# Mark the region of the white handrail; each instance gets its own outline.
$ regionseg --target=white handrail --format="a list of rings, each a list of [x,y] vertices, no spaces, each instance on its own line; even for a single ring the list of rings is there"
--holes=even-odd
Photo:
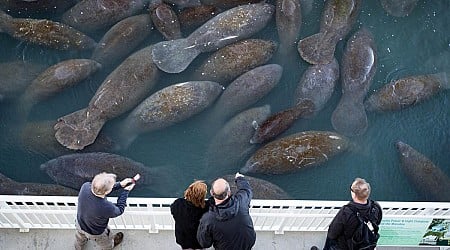
[[[294,200],[252,200],[250,211],[256,231],[271,231],[280,235],[286,231],[326,231],[330,222],[341,207],[349,201]],[[76,215],[77,197],[51,196],[26,196],[0,195],[0,228],[16,228],[26,233],[29,229],[73,229]],[[110,220],[110,226],[114,229],[138,229],[147,230],[152,233],[156,233],[160,230],[174,230],[174,222],[170,212],[170,205],[176,198],[134,198],[130,197],[127,201],[127,206],[123,215]],[[426,219],[435,218],[450,219],[450,203],[438,202],[396,202],[380,201],[383,211],[383,218],[407,218]],[[110,201],[115,202],[117,197],[108,197]]]

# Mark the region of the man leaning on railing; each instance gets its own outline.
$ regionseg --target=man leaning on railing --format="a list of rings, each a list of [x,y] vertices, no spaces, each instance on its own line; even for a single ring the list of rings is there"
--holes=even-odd
[[[123,233],[119,232],[113,235],[108,226],[109,218],[113,218],[119,216],[124,212],[128,195],[135,185],[135,180],[139,177],[138,175],[133,178],[126,178],[120,182],[116,182],[116,175],[103,172],[95,176],[91,182],[87,182],[83,184],[79,192],[77,209],[76,234],[75,249],[80,250],[85,246],[88,240],[93,240],[102,249],[111,249],[121,243],[123,239]],[[117,204],[108,201],[106,197],[109,193],[122,188],[122,191],[118,197]]]

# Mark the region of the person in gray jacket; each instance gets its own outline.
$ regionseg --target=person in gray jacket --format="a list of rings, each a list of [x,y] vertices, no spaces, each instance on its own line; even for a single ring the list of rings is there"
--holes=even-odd
[[[210,192],[214,200],[215,204],[211,204],[209,211],[202,216],[197,233],[197,237],[198,241],[202,247],[207,248],[213,245],[215,249],[222,250],[243,250],[250,249],[254,246],[256,239],[256,233],[253,226],[253,221],[249,214],[250,202],[252,198],[252,190],[249,183],[242,174],[236,173],[235,179],[238,191],[233,195],[231,195],[230,187],[228,182],[222,178],[215,180],[212,185]]]

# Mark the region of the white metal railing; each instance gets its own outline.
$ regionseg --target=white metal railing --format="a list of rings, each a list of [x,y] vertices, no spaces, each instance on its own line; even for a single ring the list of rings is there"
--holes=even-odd
[[[250,212],[254,223],[255,231],[271,231],[278,235],[288,231],[326,231],[330,222],[337,212],[347,201],[290,200],[289,200],[252,200]],[[27,232],[31,229],[73,229],[76,215],[77,197],[49,196],[24,196],[0,195],[0,228],[16,228],[23,232]],[[147,230],[152,233],[156,233],[160,230],[174,230],[174,222],[170,212],[170,205],[175,198],[128,198],[125,213],[118,217],[110,220],[110,226],[114,229],[138,229]],[[383,218],[407,218],[426,219],[435,218],[450,219],[450,203],[426,202],[379,202],[383,209]],[[115,202],[117,198],[109,197],[110,201]]]

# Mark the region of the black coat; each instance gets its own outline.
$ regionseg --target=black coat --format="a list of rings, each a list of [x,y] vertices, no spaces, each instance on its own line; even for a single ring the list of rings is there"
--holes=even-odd
[[[199,223],[200,219],[204,213],[208,211],[209,206],[207,201],[205,208],[197,207],[190,202],[183,198],[178,198],[170,206],[173,217],[175,221],[175,232],[176,242],[184,249],[192,248],[193,249],[198,249],[202,248],[196,238],[197,230]]]
[[[251,249],[255,243],[256,239],[256,234],[253,227],[253,223],[249,213],[250,202],[252,198],[252,190],[247,180],[242,177],[237,177],[236,182],[238,191],[233,195],[222,203],[218,205],[211,205],[209,211],[202,216],[197,234],[197,238],[201,246],[208,249],[212,244],[215,249],[224,250],[242,250]]]
[[[363,217],[367,217],[370,210],[370,204],[374,203],[377,211],[374,217],[376,224],[379,225],[382,219],[382,210],[378,202],[369,199],[367,204],[361,204],[350,201],[347,205],[342,207],[338,212],[332,221],[329,227],[327,235],[327,241],[332,240],[337,241],[338,248],[341,250],[345,250],[350,249],[347,242],[351,240],[353,234],[359,224],[359,221],[356,215],[348,206],[356,209]]]

